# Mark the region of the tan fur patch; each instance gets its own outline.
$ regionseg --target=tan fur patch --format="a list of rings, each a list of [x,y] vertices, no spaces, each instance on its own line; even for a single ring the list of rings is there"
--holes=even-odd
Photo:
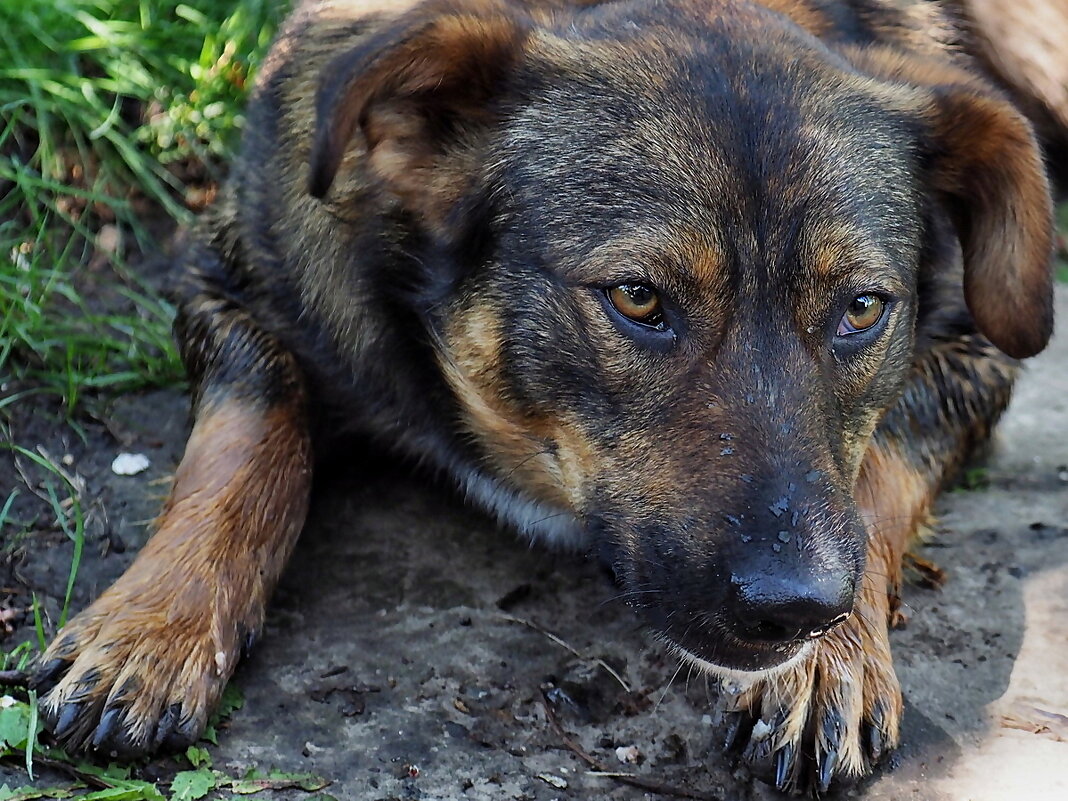
[[[855,488],[854,495],[862,518],[869,532],[869,568],[866,574],[866,583],[873,582],[886,591],[896,594],[900,587],[901,577],[901,560],[917,535],[929,521],[931,505],[938,487],[931,485],[931,480],[888,445],[874,443],[866,453]]]
[[[448,341],[440,357],[443,372],[462,406],[465,425],[485,449],[496,474],[523,488],[533,498],[580,513],[585,505],[586,481],[597,469],[592,447],[576,428],[561,417],[550,419],[522,411],[507,397],[501,377],[499,319],[487,305],[458,313],[446,336]]]

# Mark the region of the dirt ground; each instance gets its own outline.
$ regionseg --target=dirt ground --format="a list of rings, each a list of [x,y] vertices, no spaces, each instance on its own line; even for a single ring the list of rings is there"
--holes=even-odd
[[[318,488],[309,527],[272,606],[264,636],[235,679],[246,700],[212,750],[216,766],[237,773],[250,766],[314,772],[334,781],[328,792],[340,799],[503,800],[640,799],[657,797],[586,768],[547,720],[542,697],[553,699],[560,724],[577,745],[612,769],[728,800],[775,798],[777,794],[720,754],[714,689],[706,679],[686,672],[645,633],[594,566],[575,555],[555,555],[529,547],[437,488],[370,453],[353,453],[351,469]],[[1013,801],[1025,798],[1068,798],[1068,407],[1068,334],[1062,333],[1048,351],[1032,362],[1004,425],[982,489],[945,495],[935,536],[923,555],[948,571],[949,583],[940,591],[911,586],[906,591],[908,627],[891,635],[907,705],[902,747],[874,778],[842,795],[874,801]],[[55,432],[49,409],[21,421],[20,442],[37,433],[46,451],[86,480],[89,536],[73,605],[80,609],[123,570],[142,543],[179,454],[187,424],[186,400],[176,391],[126,397],[87,429],[88,442]],[[15,555],[0,567],[0,600],[17,607],[35,593],[55,621],[70,563],[70,544],[61,533],[40,530],[13,544]],[[152,462],[147,473],[117,477],[108,466],[119,451],[144,452]],[[0,649],[32,636],[26,615]],[[0,489],[22,479],[11,464],[0,462]],[[176,763],[167,759],[146,766],[146,776],[166,775]],[[26,781],[15,768],[0,765],[0,784]],[[615,750],[634,746],[638,764],[621,764]],[[1068,321],[1068,291],[1058,296],[1059,319]]]

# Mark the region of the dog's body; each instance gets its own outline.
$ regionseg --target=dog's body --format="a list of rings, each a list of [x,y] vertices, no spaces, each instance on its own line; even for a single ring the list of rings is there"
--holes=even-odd
[[[742,678],[729,703],[743,722],[760,716],[774,731],[747,746],[748,759],[772,759],[779,787],[828,786],[835,775],[859,776],[896,743],[901,702],[886,640],[906,548],[926,518],[938,487],[987,434],[1008,402],[1018,359],[1041,350],[1051,331],[1051,200],[1032,128],[959,48],[952,21],[934,3],[818,0],[611,2],[456,0],[423,3],[335,1],[307,4],[292,17],[262,71],[248,115],[244,153],[218,203],[186,244],[177,336],[195,388],[196,423],[156,535],[128,572],[56,639],[38,673],[45,714],[61,741],[127,755],[181,746],[197,737],[247,641],[260,628],[268,596],[304,522],[314,454],[344,433],[367,434],[449,476],[481,505],[529,537],[598,553],[653,628],[691,662]]]

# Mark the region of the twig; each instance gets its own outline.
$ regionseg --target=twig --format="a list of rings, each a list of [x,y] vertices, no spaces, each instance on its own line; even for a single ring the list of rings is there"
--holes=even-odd
[[[538,624],[528,619],[517,617],[503,613],[502,618],[507,621],[525,626],[541,634],[580,659],[593,662],[602,668],[618,682],[625,692],[632,693],[631,689],[627,682],[604,660],[598,657],[591,657],[579,651],[561,638]]]
[[[112,789],[114,785],[90,773],[84,772],[74,765],[59,759],[52,758],[35,752],[33,758],[34,765],[47,767],[61,772],[86,786],[103,790]],[[76,786],[69,789],[81,789]]]
[[[86,492],[86,481],[84,477],[76,473],[72,474],[63,467],[60,460],[53,458],[47,450],[41,445],[37,445],[36,449],[39,455],[49,463],[53,470],[66,480],[73,489],[79,498]]]
[[[543,694],[542,704],[545,710],[547,720],[551,727],[567,749],[588,765],[592,769],[591,774],[614,779],[621,783],[636,787],[643,790],[661,795],[690,799],[697,801],[724,801],[721,796],[669,785],[633,774],[616,771],[587,752],[564,730],[557,717],[551,703]]]
[[[29,680],[29,675],[25,671],[15,670],[0,670],[0,686],[7,687],[26,688]]]

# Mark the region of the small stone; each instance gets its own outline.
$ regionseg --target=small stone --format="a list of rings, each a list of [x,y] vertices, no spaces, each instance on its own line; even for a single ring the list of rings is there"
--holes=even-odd
[[[758,720],[754,725],[751,734],[751,739],[755,742],[760,742],[768,738],[774,728],[769,724],[762,720]]]
[[[776,517],[781,517],[789,508],[789,498],[786,496],[782,496],[773,504],[768,507],[769,511]]]
[[[620,746],[615,749],[615,754],[618,761],[624,764],[636,764],[639,760],[641,756],[640,750],[635,745],[629,746]]]
[[[116,255],[121,249],[123,242],[122,232],[116,225],[105,225],[100,228],[96,238],[96,246],[98,251],[105,255],[110,256]]]
[[[537,775],[537,778],[554,787],[560,789],[566,789],[568,786],[568,782],[563,778],[547,773],[542,773]]]
[[[145,471],[150,465],[149,459],[143,454],[120,453],[116,456],[111,465],[111,471],[117,475],[126,476],[136,475]]]

